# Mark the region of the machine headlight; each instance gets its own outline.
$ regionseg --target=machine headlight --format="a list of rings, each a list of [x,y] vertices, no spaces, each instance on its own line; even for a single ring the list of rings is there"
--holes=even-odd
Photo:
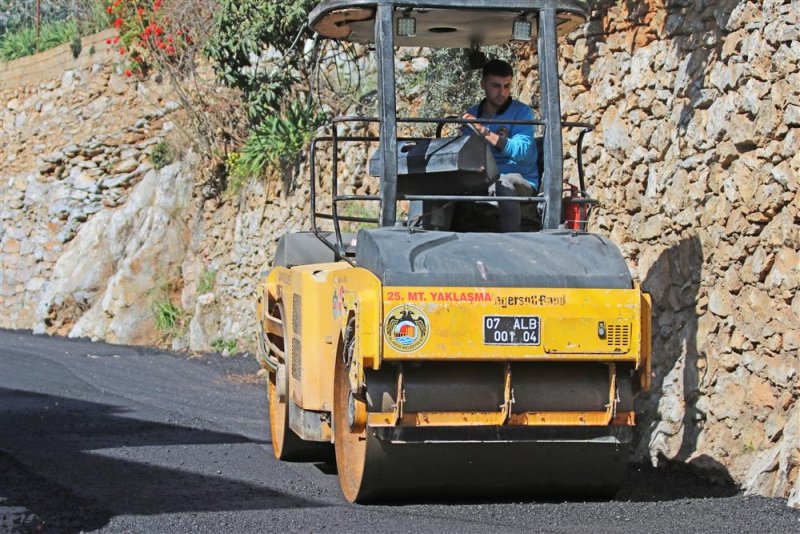
[[[412,37],[416,36],[416,19],[406,14],[404,14],[396,19],[396,24],[397,26],[396,31],[398,36],[403,37]]]
[[[527,41],[531,39],[532,31],[532,23],[523,17],[518,19],[514,20],[512,30],[512,40],[517,41]]]

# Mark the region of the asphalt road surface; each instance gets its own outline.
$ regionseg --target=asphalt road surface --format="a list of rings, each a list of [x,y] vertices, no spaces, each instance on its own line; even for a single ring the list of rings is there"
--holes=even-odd
[[[252,358],[211,356],[196,358],[149,349],[37,336],[24,332],[0,330],[0,532],[395,532],[777,532],[800,532],[800,511],[787,508],[784,500],[740,496],[735,488],[710,484],[687,472],[663,472],[632,465],[622,491],[611,502],[449,502],[444,494],[440,502],[413,502],[368,506],[346,504],[340,495],[334,464],[281,463],[272,458],[268,432],[266,391],[254,377],[257,366]]]

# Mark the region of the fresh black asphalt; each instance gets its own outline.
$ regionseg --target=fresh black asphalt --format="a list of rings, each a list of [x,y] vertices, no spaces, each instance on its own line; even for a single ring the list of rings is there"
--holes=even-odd
[[[0,330],[0,532],[413,532],[726,532],[800,532],[800,511],[787,508],[784,500],[742,496],[735,487],[710,484],[685,471],[660,471],[632,465],[623,488],[611,502],[492,502],[451,502],[445,494],[438,502],[418,503],[411,494],[407,502],[373,506],[349,505],[340,496],[334,465],[327,463],[281,463],[272,458],[269,440],[266,397],[263,384],[254,378],[257,367],[252,357],[207,355],[198,358],[151,349],[32,335],[28,332]]]

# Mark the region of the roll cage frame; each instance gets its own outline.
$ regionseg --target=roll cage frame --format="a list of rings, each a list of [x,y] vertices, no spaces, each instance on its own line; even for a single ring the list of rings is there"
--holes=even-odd
[[[310,26],[314,28],[325,16],[338,10],[374,8],[374,42],[377,64],[377,89],[378,113],[376,117],[356,116],[338,116],[331,121],[332,135],[312,138],[310,149],[312,229],[319,239],[335,253],[336,259],[347,259],[354,254],[343,242],[340,222],[375,223],[384,226],[396,226],[397,202],[402,200],[461,201],[508,201],[543,204],[542,229],[557,229],[562,221],[563,171],[562,128],[581,128],[577,143],[577,160],[580,198],[571,198],[569,202],[581,204],[597,204],[586,195],[582,159],[582,144],[584,135],[593,129],[592,124],[562,121],[557,59],[558,15],[565,12],[586,20],[589,12],[588,3],[577,0],[323,0],[309,15]],[[445,124],[469,124],[478,121],[459,118],[410,118],[397,116],[396,101],[394,12],[414,9],[449,9],[518,12],[534,16],[538,23],[537,48],[539,63],[542,119],[528,121],[517,121],[480,119],[481,124],[527,124],[543,127],[543,171],[539,195],[531,197],[517,197],[397,194],[398,169],[397,141],[412,141],[426,138],[398,138],[398,123],[437,124],[437,138]],[[338,191],[338,155],[340,142],[377,142],[381,143],[379,153],[381,168],[379,195],[340,195]],[[330,142],[332,146],[332,198],[330,214],[318,212],[316,198],[316,147],[322,142]],[[380,203],[379,219],[338,214],[338,203],[349,201],[376,201]],[[344,123],[363,124],[378,123],[379,136],[339,136],[337,126]],[[318,227],[317,219],[333,220],[335,243],[331,243]]]

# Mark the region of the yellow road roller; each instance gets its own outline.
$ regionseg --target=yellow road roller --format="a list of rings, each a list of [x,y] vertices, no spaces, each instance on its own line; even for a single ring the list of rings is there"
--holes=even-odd
[[[309,26],[323,38],[365,43],[374,48],[377,65],[377,115],[333,118],[329,134],[312,140],[310,160],[315,171],[321,152],[334,159],[327,177],[311,171],[311,231],[285,234],[258,288],[259,362],[267,370],[271,440],[275,456],[282,460],[311,460],[334,450],[343,495],[350,502],[471,496],[486,498],[590,497],[614,495],[624,477],[635,420],[634,396],[650,386],[650,301],[633,281],[619,249],[605,237],[586,232],[586,216],[594,201],[586,196],[580,153],[582,134],[592,126],[561,121],[557,56],[558,38],[587,20],[588,3],[576,0],[322,0],[309,15]],[[542,119],[527,121],[537,129],[542,187],[530,197],[491,196],[488,187],[498,179],[497,164],[486,142],[476,135],[442,136],[444,124],[465,126],[471,118],[397,116],[394,57],[398,46],[479,49],[483,46],[536,39]],[[346,144],[373,143],[373,155],[365,172],[379,178],[379,195],[340,194],[341,184],[359,177],[340,176],[337,165]],[[562,130],[579,128],[577,185],[565,198],[564,153]],[[506,233],[497,232],[497,201],[522,203],[523,231]],[[431,138],[398,135],[398,127],[422,123],[439,126]],[[377,204],[375,219],[350,215],[346,203]],[[375,226],[345,233],[345,224],[371,222]],[[317,197],[323,183],[330,189],[324,209]]]

